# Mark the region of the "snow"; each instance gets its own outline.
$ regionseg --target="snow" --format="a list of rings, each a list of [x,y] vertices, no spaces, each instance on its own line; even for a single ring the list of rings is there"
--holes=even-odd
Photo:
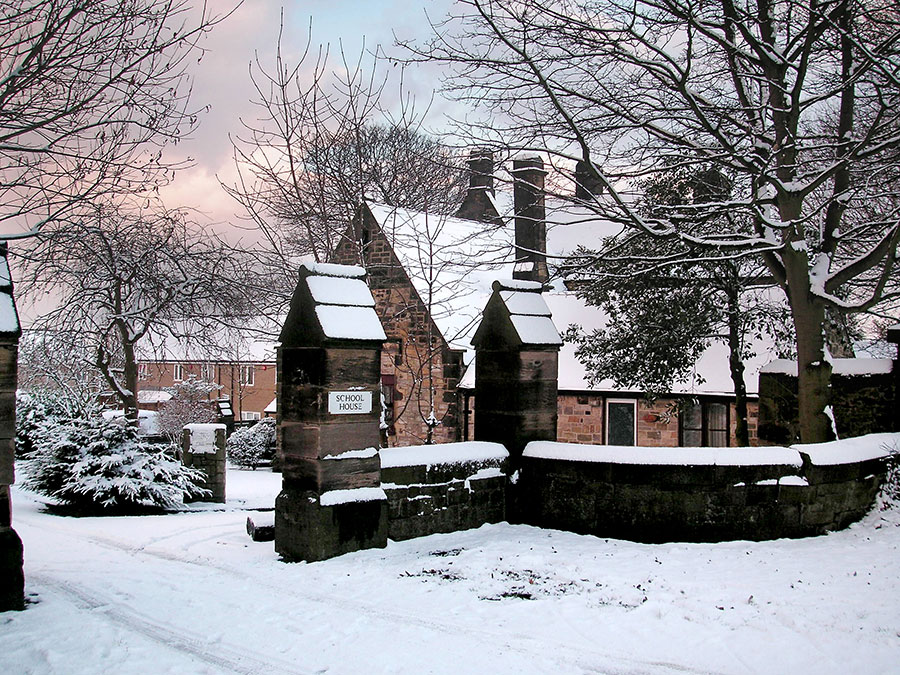
[[[800,673],[896,673],[900,627],[900,510],[876,511],[851,529],[821,537],[779,541],[647,545],[503,523],[463,532],[414,539],[313,564],[280,562],[271,542],[252,542],[244,531],[249,507],[272,506],[282,483],[277,473],[229,470],[227,505],[191,505],[191,512],[151,517],[66,518],[50,514],[31,496],[13,487],[14,526],[24,541],[28,610],[0,615],[0,671],[12,673],[86,675],[102,672],[143,674],[208,673],[431,673],[435,675],[466,673]]]
[[[538,282],[515,279],[500,279],[494,281],[492,285],[493,290],[528,291],[540,291],[543,289],[543,285]]]
[[[264,408],[263,413],[274,414],[277,412],[277,396]]]
[[[307,277],[307,283],[314,301],[319,304],[367,307],[375,307],[375,302],[370,290],[364,281],[354,278],[349,278],[318,276]]]
[[[11,293],[0,290],[0,333],[16,333],[19,329],[19,323],[18,316],[13,298]]]
[[[373,447],[363,449],[346,451],[335,455],[327,455],[322,458],[324,460],[334,460],[359,459],[366,459],[376,456],[379,452]]]
[[[314,275],[319,275],[331,277],[356,278],[359,279],[366,277],[366,270],[360,266],[343,265],[327,263],[322,263],[306,262],[301,266]]]
[[[477,441],[464,442],[430,445],[384,448],[380,450],[382,468],[402,467],[423,465],[427,466],[479,462],[494,460],[505,460],[508,456],[508,452],[503,445],[496,443]]]
[[[189,431],[191,440],[191,454],[214,454],[217,452],[216,439],[217,431],[221,430],[224,434],[226,430],[226,425],[218,423],[195,423],[185,425],[184,429]]]
[[[321,506],[332,506],[347,503],[377,501],[383,501],[387,499],[386,495],[381,487],[361,487],[349,489],[327,491],[321,494],[319,498],[319,502]]]
[[[501,291],[500,295],[504,303],[511,314],[536,316],[551,316],[551,312],[543,298],[541,293],[535,292]]]
[[[892,373],[893,360],[884,358],[831,358],[833,374],[845,376],[864,376],[886,374]],[[759,372],[790,375],[797,377],[797,361],[788,359],[776,359],[761,368]]]
[[[350,307],[331,305],[316,305],[315,310],[318,320],[326,337],[334,339],[348,339],[384,341],[386,337],[380,320],[372,307]]]
[[[776,465],[801,467],[802,463],[799,452],[791,448],[769,447],[723,448],[619,446],[605,445],[586,445],[545,441],[534,441],[527,444],[523,454],[527,457],[573,461],[644,465],[692,465],[741,466]]]
[[[138,410],[138,425],[141,434],[148,435],[155,435],[159,433],[159,425],[158,423],[159,415],[158,411]],[[109,420],[121,420],[124,424],[124,410],[119,409],[117,410],[106,410],[101,413],[103,418]]]
[[[138,404],[144,404],[161,403],[169,401],[173,398],[172,394],[166,391],[148,390],[142,390],[144,389],[138,391]]]
[[[562,345],[562,340],[553,322],[549,316],[538,316],[512,315],[510,319],[519,337],[524,344],[543,345]]]
[[[816,444],[798,445],[792,447],[808,455],[812,464],[821,466],[845,464],[859,462],[884,457],[890,454],[900,452],[900,433],[881,433]]]

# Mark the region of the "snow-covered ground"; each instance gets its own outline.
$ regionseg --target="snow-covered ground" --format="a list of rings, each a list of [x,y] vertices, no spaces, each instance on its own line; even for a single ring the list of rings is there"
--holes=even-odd
[[[272,507],[281,479],[272,473],[230,470],[228,476],[229,503],[166,516],[99,518],[74,518],[51,515],[30,494],[14,489],[14,524],[25,543],[27,592],[32,602],[26,611],[0,614],[0,672],[9,673],[577,673],[887,673],[900,671],[900,514],[899,510],[877,511],[847,531],[816,538],[755,543],[645,545],[504,524],[403,542],[314,564],[278,562],[272,543],[253,543],[245,533],[246,508]]]

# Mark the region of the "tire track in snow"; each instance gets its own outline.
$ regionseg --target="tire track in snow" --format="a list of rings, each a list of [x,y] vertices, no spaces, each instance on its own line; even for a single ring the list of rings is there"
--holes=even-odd
[[[244,648],[239,649],[220,642],[211,647],[203,637],[179,627],[177,631],[169,628],[135,610],[124,603],[113,601],[68,580],[63,581],[46,572],[29,574],[30,579],[71,599],[79,608],[101,614],[116,624],[134,633],[170,648],[201,660],[211,666],[241,675],[264,675],[276,671],[288,675],[309,675],[310,671],[301,671],[291,662]]]
[[[553,653],[555,661],[572,669],[607,675],[635,675],[662,671],[703,675],[718,675],[712,671],[697,669],[677,663],[656,660],[650,661],[614,655],[596,650],[549,641],[536,636],[502,633],[481,627],[477,629],[459,623],[437,620],[432,617],[408,611],[398,612],[383,607],[340,596],[312,592],[295,586],[290,589],[293,597],[333,609],[337,609],[354,614],[362,614],[376,621],[383,620],[406,627],[429,630],[442,635],[462,635],[502,654],[506,651],[531,654],[538,659]],[[39,519],[27,518],[19,519],[34,527],[90,541],[106,549],[128,553],[133,556],[146,556],[174,563],[191,565],[207,570],[211,568],[246,581],[246,571],[212,558],[193,558],[170,551],[155,551],[146,548],[146,544],[137,546],[114,538],[82,533],[74,533],[64,528],[48,524]],[[280,593],[286,589],[281,585],[256,578],[254,583]],[[295,624],[282,624],[300,633],[303,629]],[[231,526],[223,527],[222,535],[233,534]]]

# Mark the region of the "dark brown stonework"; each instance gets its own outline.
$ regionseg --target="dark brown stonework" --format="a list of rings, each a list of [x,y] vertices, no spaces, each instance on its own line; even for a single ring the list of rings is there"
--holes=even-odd
[[[549,279],[546,256],[546,217],[544,184],[546,172],[542,161],[539,157],[515,159],[513,165],[514,191],[516,267],[513,273],[513,278],[544,283]]]
[[[456,217],[481,222],[503,225],[502,221],[492,198],[494,194],[493,175],[493,153],[487,148],[474,148],[470,153],[468,162],[469,178],[469,187],[462,205],[456,213]]]
[[[349,233],[338,246],[332,261],[339,264],[364,266],[368,274],[368,283],[376,303],[375,309],[388,339],[382,346],[380,373],[383,380],[388,380],[396,396],[391,407],[395,417],[385,439],[390,446],[416,445],[426,442],[429,430],[425,421],[430,411],[429,388],[429,366],[434,395],[435,416],[441,424],[432,430],[432,442],[439,443],[459,441],[461,437],[457,385],[462,373],[462,352],[451,349],[429,314],[427,308],[393,250],[390,242],[368,209],[363,206]]]
[[[898,430],[898,417],[897,366],[895,361],[894,372],[886,374],[848,376],[832,375],[831,381],[832,395],[832,406],[839,438],[854,437],[872,433]],[[777,444],[791,444],[799,441],[799,422],[797,398],[797,378],[789,374],[764,372],[759,375],[759,437],[761,441]]]
[[[347,495],[343,503],[328,505],[321,502],[324,493],[361,488],[380,490],[380,458],[376,451],[379,446],[381,341],[373,339],[345,339],[332,337],[317,318],[317,303],[306,280],[312,276],[329,278],[314,269],[301,268],[300,278],[282,334],[277,357],[278,379],[278,450],[282,471],[283,485],[275,506],[275,550],[286,560],[320,560],[363,548],[387,546],[387,505],[384,497],[359,502],[357,495]],[[329,393],[346,391],[371,395],[371,411],[349,414],[336,414],[329,410]],[[374,311],[367,308],[373,322],[378,323]]]
[[[533,440],[557,440],[557,404],[558,356],[559,344],[537,344],[529,342],[529,336],[520,336],[513,323],[512,315],[503,298],[507,290],[500,282],[495,282],[494,291],[485,308],[482,321],[473,339],[476,350],[476,368],[474,426],[474,439],[500,443],[509,451],[512,464],[515,468],[526,444]],[[516,292],[540,295],[540,285]],[[545,319],[550,322],[549,311]]]
[[[21,333],[13,297],[13,287],[7,260],[7,244],[0,242],[0,301],[4,315],[4,324],[9,330],[0,331],[0,612],[10,610],[20,610],[24,608],[23,543],[12,526],[12,511],[9,486],[14,483],[14,448],[18,342]]]
[[[784,465],[724,466],[614,464],[610,463],[523,458],[518,489],[529,498],[522,501],[521,516],[524,523],[605,537],[615,537],[644,542],[755,540],[812,536],[843,528],[863,517],[871,509],[886,472],[881,459],[834,466],[813,466],[803,453],[804,467]],[[806,478],[809,485],[777,484],[776,479],[799,474]]]
[[[182,438],[182,456],[184,465],[202,471],[206,477],[200,487],[209,490],[209,494],[198,497],[186,497],[185,502],[205,502],[226,503],[226,486],[225,425],[221,424],[214,425],[189,425],[184,428]],[[192,442],[192,429],[200,426],[209,427],[215,427],[215,451],[211,452],[209,448],[195,446],[196,439]]]

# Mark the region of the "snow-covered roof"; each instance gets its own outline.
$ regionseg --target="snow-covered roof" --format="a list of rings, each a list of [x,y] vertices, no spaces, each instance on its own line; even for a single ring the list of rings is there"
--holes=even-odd
[[[728,364],[729,355],[727,346],[719,341],[709,346],[695,365],[690,378],[674,383],[671,394],[694,395],[715,395],[732,396],[734,391]],[[551,313],[553,322],[559,331],[565,331],[569,325],[577,324],[587,332],[606,326],[606,315],[597,307],[589,305],[573,292],[558,292],[544,293],[542,297]],[[575,344],[563,343],[559,353],[558,389],[562,391],[594,391],[604,393],[642,393],[618,386],[610,380],[604,380],[594,385],[589,385],[587,369],[575,356]],[[755,355],[745,361],[745,378],[748,394],[758,395],[758,374],[763,366],[771,360],[774,354],[769,344],[759,343],[755,351]],[[460,383],[460,388],[475,389],[475,365],[473,361],[467,369]]]
[[[833,374],[845,376],[866,376],[892,373],[893,359],[879,358],[831,358]],[[785,359],[776,359],[761,368],[759,372],[797,376],[797,361]]]
[[[324,336],[331,339],[372,340],[382,341],[386,339],[380,320],[374,310],[375,303],[370,290],[360,276],[365,274],[364,269],[353,266],[331,265],[307,263],[303,266],[307,272],[305,279],[315,306],[315,315]]]
[[[154,328],[137,346],[139,361],[159,362],[202,363],[209,362],[224,363],[275,363],[277,344],[274,337],[280,329],[280,321],[269,321],[261,318],[254,321],[249,321],[240,327],[220,326],[214,331],[215,335],[204,335],[202,339],[193,335],[189,325],[180,327],[177,335],[161,327]]]
[[[366,271],[361,267],[316,263],[304,263],[300,269],[300,278],[292,298],[289,313],[282,326],[279,339],[284,344],[306,344],[310,341],[335,340],[384,341],[386,336],[375,310],[375,302],[365,280]]]
[[[481,311],[491,293],[491,283],[500,276],[512,277],[513,243],[513,230],[474,221],[414,211],[368,202],[367,206],[392,248],[425,306],[430,308],[432,318],[446,340],[453,348],[468,349],[470,338],[479,321]]]
[[[138,403],[141,404],[160,403],[169,401],[174,397],[171,393],[164,391],[139,389],[138,392]]]

